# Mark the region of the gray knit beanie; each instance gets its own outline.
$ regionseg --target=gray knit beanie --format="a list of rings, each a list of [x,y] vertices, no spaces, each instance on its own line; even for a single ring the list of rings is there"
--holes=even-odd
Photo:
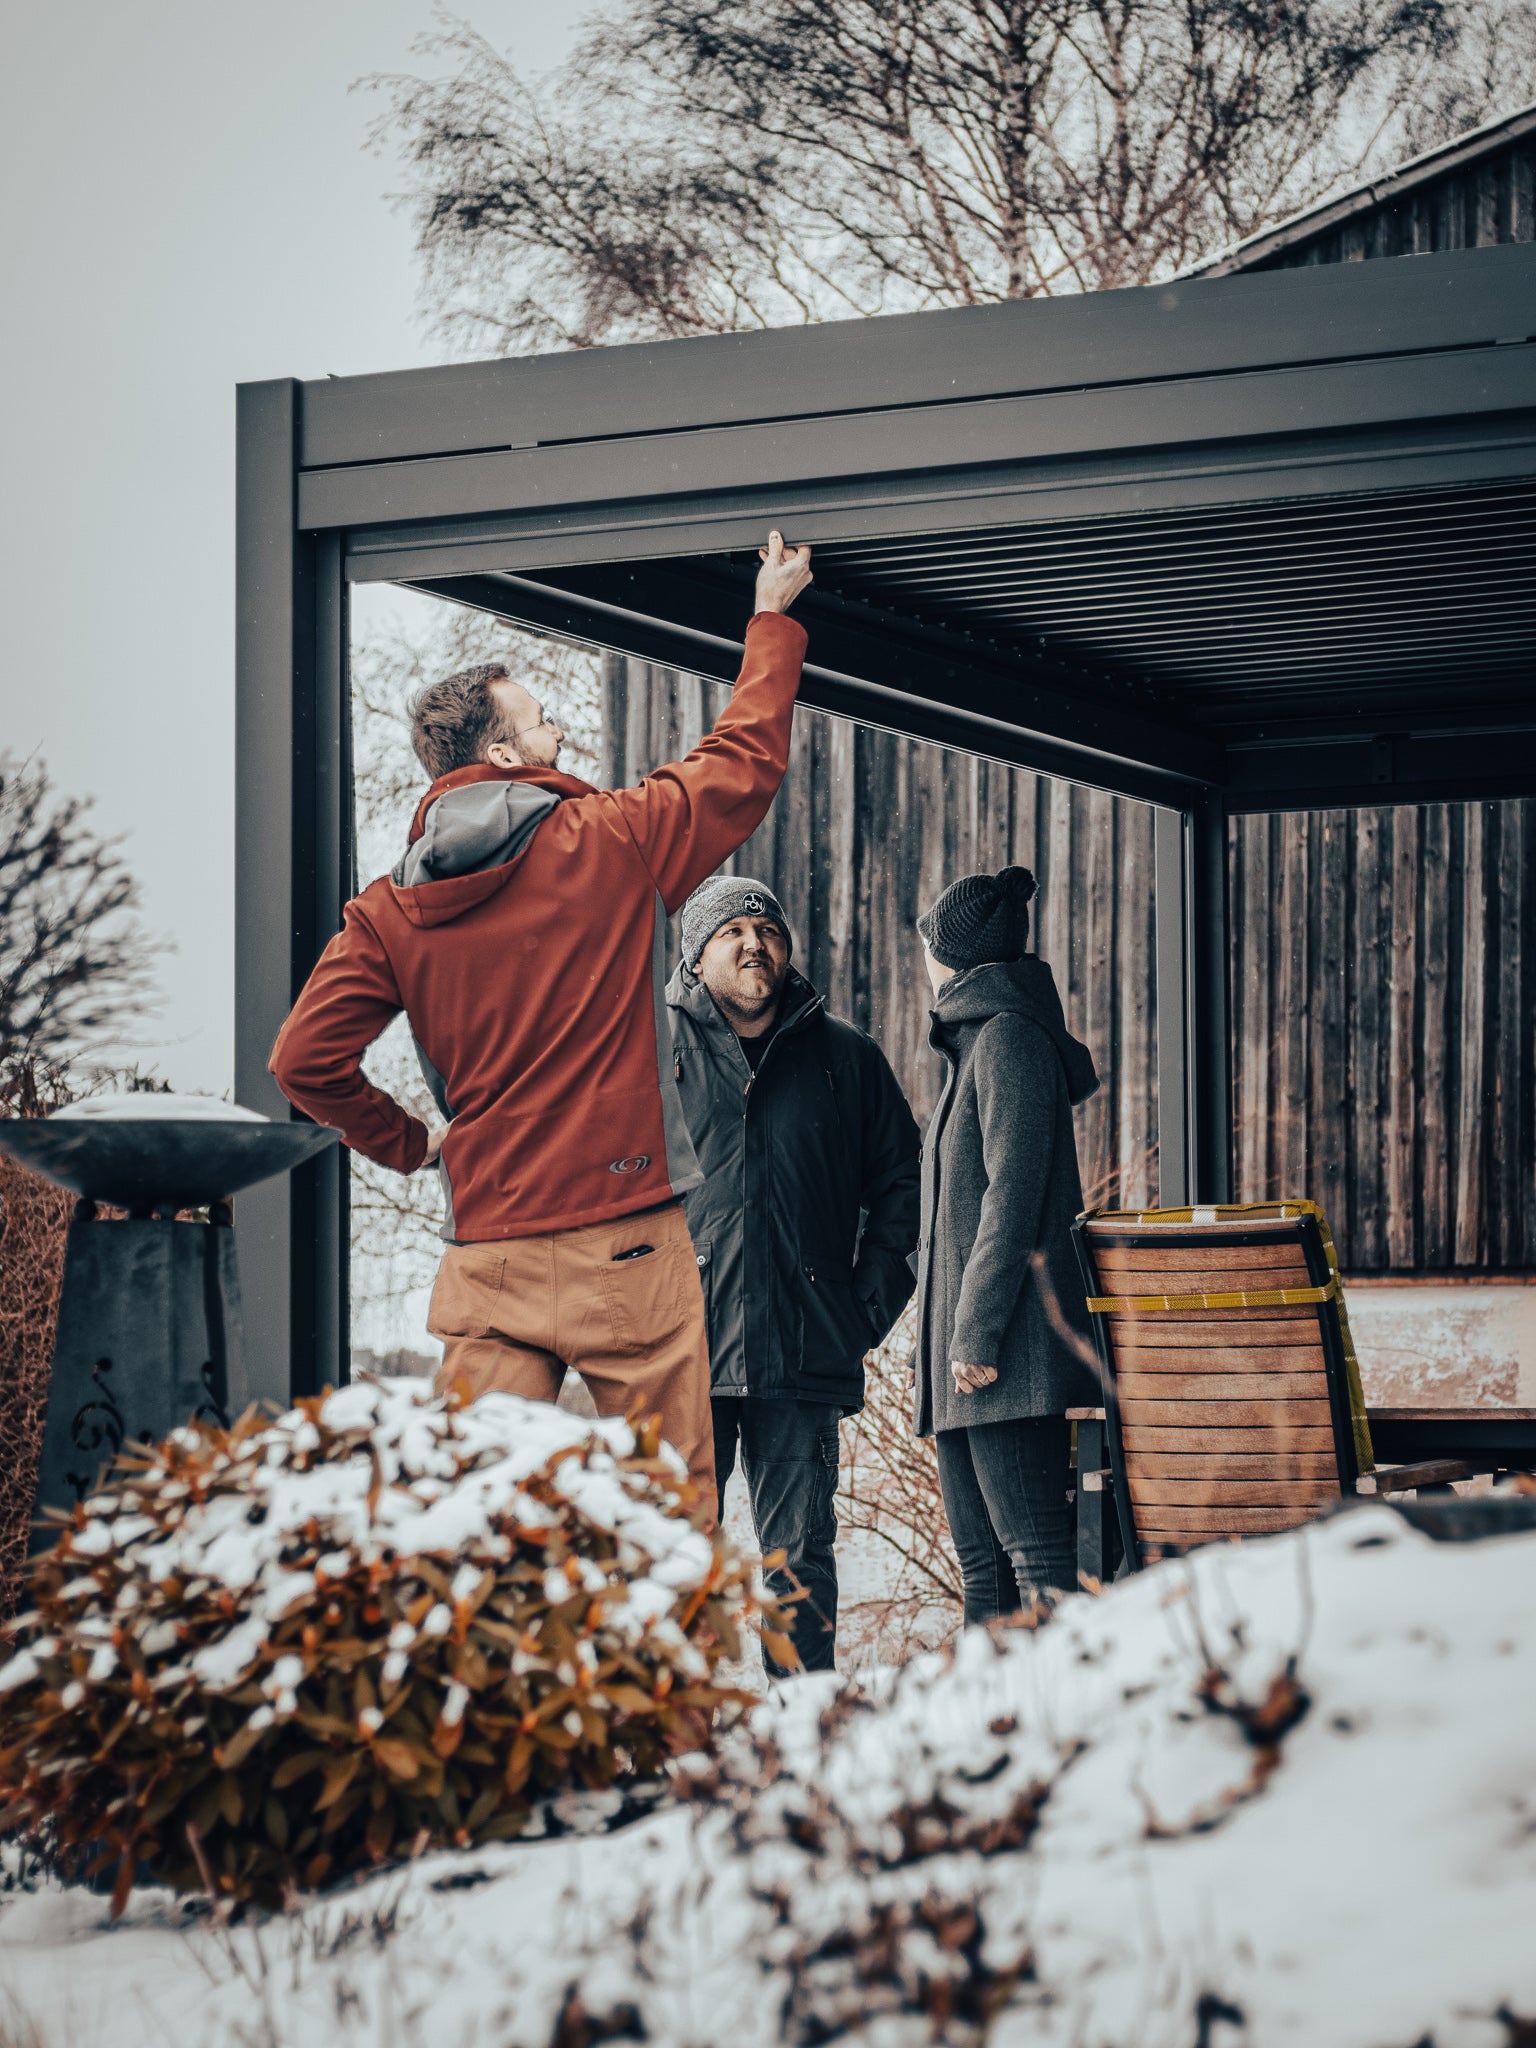
[[[1015,960],[1023,956],[1029,933],[1028,905],[1036,892],[1036,880],[1026,867],[1008,867],[996,875],[978,874],[957,879],[918,920],[918,929],[935,960],[960,972],[985,963]]]
[[[722,926],[742,916],[769,917],[781,925],[792,952],[793,940],[791,929],[780,902],[765,883],[750,877],[717,874],[699,885],[684,903],[680,919],[683,959],[689,971],[693,972],[706,945]]]

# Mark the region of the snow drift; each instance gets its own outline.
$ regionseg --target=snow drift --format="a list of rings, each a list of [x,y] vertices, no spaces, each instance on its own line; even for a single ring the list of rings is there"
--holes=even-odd
[[[966,1634],[955,1650],[841,1689],[830,1679],[799,1680],[718,1761],[690,1769],[694,1798],[621,1833],[424,1856],[407,1871],[249,1925],[211,1925],[160,1891],[137,1890],[115,1930],[100,1899],[49,1887],[0,1908],[0,1984],[46,2046],[254,2040],[305,2048],[371,2043],[567,2044],[629,2038],[686,2048],[842,2041],[880,2048],[986,2039],[993,2048],[1301,2048],[1514,2048],[1530,2039],[1536,2000],[1536,1536],[1436,1546],[1388,1509],[1372,1505],[1282,1538],[1204,1551],[1065,1609],[1038,1633]]]

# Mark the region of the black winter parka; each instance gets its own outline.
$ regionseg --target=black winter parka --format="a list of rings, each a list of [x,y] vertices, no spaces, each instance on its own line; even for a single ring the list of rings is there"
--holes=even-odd
[[[914,1290],[911,1259],[918,1237],[920,1135],[898,1082],[876,1044],[856,1028],[827,1014],[817,992],[792,968],[787,978],[778,1025],[753,1075],[735,1033],[699,980],[680,967],[667,987],[675,1072],[704,1183],[683,1198],[706,1297],[713,1395],[779,1396],[832,1403],[851,1413],[864,1403],[863,1358],[887,1333]]]

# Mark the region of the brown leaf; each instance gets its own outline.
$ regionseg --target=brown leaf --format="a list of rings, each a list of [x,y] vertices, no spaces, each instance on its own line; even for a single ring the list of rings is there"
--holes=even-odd
[[[394,1834],[394,1815],[389,1807],[385,1806],[375,1811],[370,1817],[365,1834],[365,1843],[369,1854],[375,1862],[382,1862],[388,1855]]]
[[[293,1784],[302,1777],[312,1772],[323,1768],[328,1764],[330,1752],[315,1748],[309,1748],[297,1752],[284,1759],[271,1773],[269,1782],[274,1789],[283,1789]]]
[[[238,1729],[228,1742],[215,1751],[215,1759],[222,1769],[236,1770],[256,1747],[266,1731],[260,1728],[254,1728],[247,1722]]]
[[[315,1803],[315,1811],[322,1811],[330,1807],[351,1784],[363,1760],[364,1751],[355,1750],[349,1754],[332,1758],[326,1765],[321,1792]]]
[[[533,1755],[533,1744],[529,1735],[520,1733],[515,1739],[510,1750],[504,1774],[505,1790],[511,1795],[521,1791],[527,1779]]]
[[[419,1775],[422,1761],[414,1747],[406,1741],[390,1737],[379,1737],[371,1745],[372,1753],[391,1775],[402,1780],[409,1780]]]
[[[134,1858],[130,1850],[124,1849],[111,1894],[109,1918],[114,1921],[120,1918],[126,1906],[132,1887],[134,1871]]]

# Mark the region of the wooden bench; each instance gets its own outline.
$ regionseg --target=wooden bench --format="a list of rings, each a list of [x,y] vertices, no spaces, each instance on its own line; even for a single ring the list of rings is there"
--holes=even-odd
[[[1448,1485],[1494,1465],[1477,1459],[1444,1459],[1377,1472],[1331,1234],[1316,1204],[1295,1202],[1158,1211],[1088,1213],[1074,1226],[1104,1393],[1104,1407],[1071,1411],[1078,1435],[1079,1570],[1089,1580],[1109,1576],[1111,1503],[1124,1555],[1131,1567],[1211,1541],[1283,1531],[1308,1522],[1345,1497]]]

